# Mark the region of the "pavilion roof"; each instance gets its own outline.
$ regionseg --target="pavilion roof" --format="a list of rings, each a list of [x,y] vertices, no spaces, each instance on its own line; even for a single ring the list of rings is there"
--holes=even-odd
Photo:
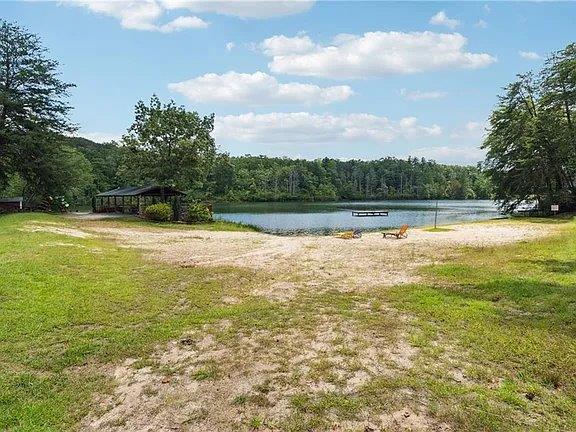
[[[155,186],[136,186],[119,188],[103,192],[95,195],[99,197],[118,196],[170,196],[185,195],[185,193],[176,189],[172,187],[166,186]]]

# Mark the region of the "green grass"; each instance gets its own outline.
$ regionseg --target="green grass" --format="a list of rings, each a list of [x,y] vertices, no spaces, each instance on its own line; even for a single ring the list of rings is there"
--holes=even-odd
[[[469,248],[457,261],[426,267],[423,272],[428,283],[406,287],[397,287],[386,293],[386,297],[398,308],[416,316],[414,333],[423,347],[424,357],[421,362],[427,365],[414,372],[414,388],[436,401],[440,408],[438,415],[456,425],[457,430],[523,431],[528,430],[564,431],[576,430],[576,224],[573,220],[537,219],[521,223],[547,223],[561,226],[559,234],[553,237],[494,248]],[[448,354],[465,371],[471,382],[465,387],[456,384],[447,374],[447,366],[439,360],[437,345],[444,354]]]
[[[217,369],[215,365],[211,365],[198,370],[193,373],[192,377],[194,380],[201,381],[210,379],[214,379],[216,378],[218,373]]]
[[[212,269],[182,268],[158,264],[142,259],[136,251],[118,247],[113,243],[93,238],[82,239],[41,232],[28,232],[19,230],[27,222],[78,224],[58,216],[38,214],[19,214],[0,217],[0,354],[0,430],[37,431],[53,431],[74,428],[89,408],[94,391],[106,391],[110,383],[97,366],[147,354],[159,342],[179,337],[184,329],[193,328],[222,318],[249,315],[255,318],[269,313],[270,306],[265,302],[249,301],[239,305],[227,306],[218,301],[223,291],[235,293],[239,286],[248,286],[256,280],[256,274],[226,268]],[[209,379],[214,373],[208,369],[199,379]],[[189,306],[181,308],[183,298]],[[215,271],[220,278],[212,278]]]
[[[186,230],[228,231],[253,232],[261,231],[256,227],[251,225],[221,220],[214,220],[213,222],[201,223],[194,223],[190,224],[169,222],[154,222],[134,216],[128,217],[108,218],[95,221],[81,221],[85,225],[90,225],[91,223],[104,224],[111,227],[135,227],[158,228]]]
[[[143,259],[138,252],[95,237],[83,239],[42,232],[21,231],[23,226],[32,221],[70,225],[151,226],[142,220],[77,221],[40,213],[0,216],[0,430],[31,431],[75,430],[90,408],[94,393],[111,393],[113,385],[100,367],[121,363],[126,357],[137,358],[143,368],[157,343],[179,338],[184,332],[224,318],[234,320],[234,327],[216,337],[233,340],[241,332],[271,329],[281,332],[296,328],[304,332],[316,332],[318,310],[342,320],[352,320],[360,331],[394,340],[400,321],[394,313],[379,306],[391,305],[409,318],[409,342],[420,349],[413,368],[400,376],[374,378],[354,394],[297,392],[291,399],[292,414],[280,426],[287,431],[329,430],[333,419],[357,419],[364,412],[388,413],[426,399],[428,412],[458,431],[576,431],[576,222],[569,218],[508,220],[490,223],[552,224],[559,230],[557,236],[492,248],[467,248],[456,260],[423,268],[420,284],[372,290],[366,293],[343,293],[336,291],[302,294],[296,302],[282,306],[244,295],[255,285],[262,283],[266,275],[253,271],[225,268],[179,268]],[[230,405],[266,407],[267,395],[274,383],[265,382],[256,388],[258,394],[239,394]],[[192,379],[209,382],[226,374],[219,364],[207,363],[193,373]],[[333,362],[318,358],[310,372],[327,381],[333,380]],[[254,415],[245,425],[254,430],[266,427],[268,419]],[[225,305],[219,300],[224,293],[244,299],[241,304]],[[154,227],[197,229],[206,227],[153,223]],[[451,374],[456,367],[467,377],[465,383],[455,381]],[[221,229],[246,229],[225,222]],[[360,303],[371,305],[366,310],[355,307]]]
[[[423,229],[423,231],[432,232],[448,232],[453,231],[453,229],[442,227],[435,227],[437,228],[431,227],[433,228],[427,228]]]

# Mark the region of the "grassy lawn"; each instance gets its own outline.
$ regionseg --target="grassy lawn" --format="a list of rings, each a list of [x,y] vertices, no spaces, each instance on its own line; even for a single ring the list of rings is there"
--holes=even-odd
[[[213,270],[169,267],[145,261],[135,251],[116,247],[113,243],[92,238],[82,239],[41,232],[29,232],[18,230],[25,222],[63,223],[62,217],[38,214],[0,216],[0,353],[0,430],[60,430],[72,427],[85,415],[91,402],[91,393],[111,384],[91,365],[114,363],[131,356],[140,356],[151,350],[156,343],[180,336],[183,330],[226,317],[262,312],[266,313],[266,304],[251,302],[229,306],[214,301],[223,291],[234,292],[237,286],[250,286],[254,274],[230,269],[218,269],[219,277],[213,278]]]
[[[536,430],[559,431],[576,430],[576,222],[568,220],[536,219],[527,223],[558,223],[562,227],[558,236],[489,249],[471,249],[455,262],[430,266],[424,269],[428,283],[408,288],[401,286],[385,294],[395,306],[417,316],[416,327],[413,333],[413,342],[423,348],[419,367],[414,376],[414,387],[426,393],[438,406],[438,416],[456,424],[458,430]],[[461,373],[456,381],[450,373],[455,370]]]
[[[506,221],[501,223],[557,223],[560,233],[554,237],[495,248],[469,248],[456,260],[423,268],[423,283],[356,293],[331,292],[304,296],[282,306],[247,294],[267,277],[259,272],[229,268],[182,268],[145,260],[138,252],[96,237],[77,238],[44,232],[30,232],[21,229],[27,222],[62,223],[74,226],[94,223],[38,214],[0,216],[0,430],[37,431],[73,430],[90,409],[93,394],[110,392],[113,384],[103,372],[103,367],[117,365],[127,358],[145,358],[157,344],[180,337],[182,333],[225,318],[235,322],[225,335],[233,340],[237,332],[257,328],[274,328],[281,331],[296,327],[313,333],[319,309],[333,315],[335,320],[352,320],[362,332],[383,334],[395,331],[398,320],[379,306],[388,304],[410,318],[409,343],[420,350],[412,368],[403,376],[373,379],[354,394],[326,393],[314,397],[304,393],[291,396],[292,415],[280,427],[285,430],[302,431],[329,428],[328,418],[355,419],[365,410],[384,411],[397,399],[397,392],[407,390],[426,400],[429,412],[458,431],[576,431],[576,222],[569,220]],[[217,366],[199,370],[193,379],[207,382],[219,374]],[[313,373],[331,378],[331,364],[323,360],[314,365]],[[112,220],[98,223],[132,226],[146,226],[141,220]],[[246,428],[257,429],[266,426],[266,419],[254,415]],[[220,300],[223,294],[243,299],[238,304],[223,304]],[[213,229],[250,229],[224,223],[209,226]],[[249,404],[255,396],[239,395],[234,404]],[[357,308],[357,304],[370,304],[370,308]]]
[[[216,220],[209,223],[197,223],[191,224],[167,222],[151,222],[135,216],[128,216],[130,217],[109,218],[96,221],[86,220],[82,220],[83,226],[89,226],[91,222],[112,227],[161,228],[169,229],[190,230],[223,231],[258,232],[259,229],[250,225],[220,220]]]

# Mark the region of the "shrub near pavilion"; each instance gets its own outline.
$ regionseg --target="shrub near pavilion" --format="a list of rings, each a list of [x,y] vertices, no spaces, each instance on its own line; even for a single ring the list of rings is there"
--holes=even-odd
[[[191,223],[213,222],[213,215],[208,206],[202,203],[198,202],[193,202],[188,205],[186,213],[186,222]]]
[[[157,203],[146,207],[144,211],[144,215],[146,219],[158,222],[167,222],[172,220],[173,210],[170,204],[164,203]]]

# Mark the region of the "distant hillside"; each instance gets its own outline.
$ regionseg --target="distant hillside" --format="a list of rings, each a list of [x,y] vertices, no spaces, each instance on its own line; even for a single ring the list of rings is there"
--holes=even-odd
[[[109,190],[123,185],[117,174],[122,155],[122,149],[116,145],[109,143],[101,144],[82,137],[64,137],[64,142],[82,153],[91,164],[94,176],[94,190],[98,192]]]
[[[371,161],[356,160],[344,161],[328,158],[313,160],[300,160],[247,155],[239,157],[220,156],[213,172],[211,189],[215,197],[228,201],[273,201],[296,200],[366,200],[389,199],[488,199],[491,194],[491,184],[479,168],[472,166],[460,166],[439,164],[433,161],[417,158],[399,159],[388,157]]]

